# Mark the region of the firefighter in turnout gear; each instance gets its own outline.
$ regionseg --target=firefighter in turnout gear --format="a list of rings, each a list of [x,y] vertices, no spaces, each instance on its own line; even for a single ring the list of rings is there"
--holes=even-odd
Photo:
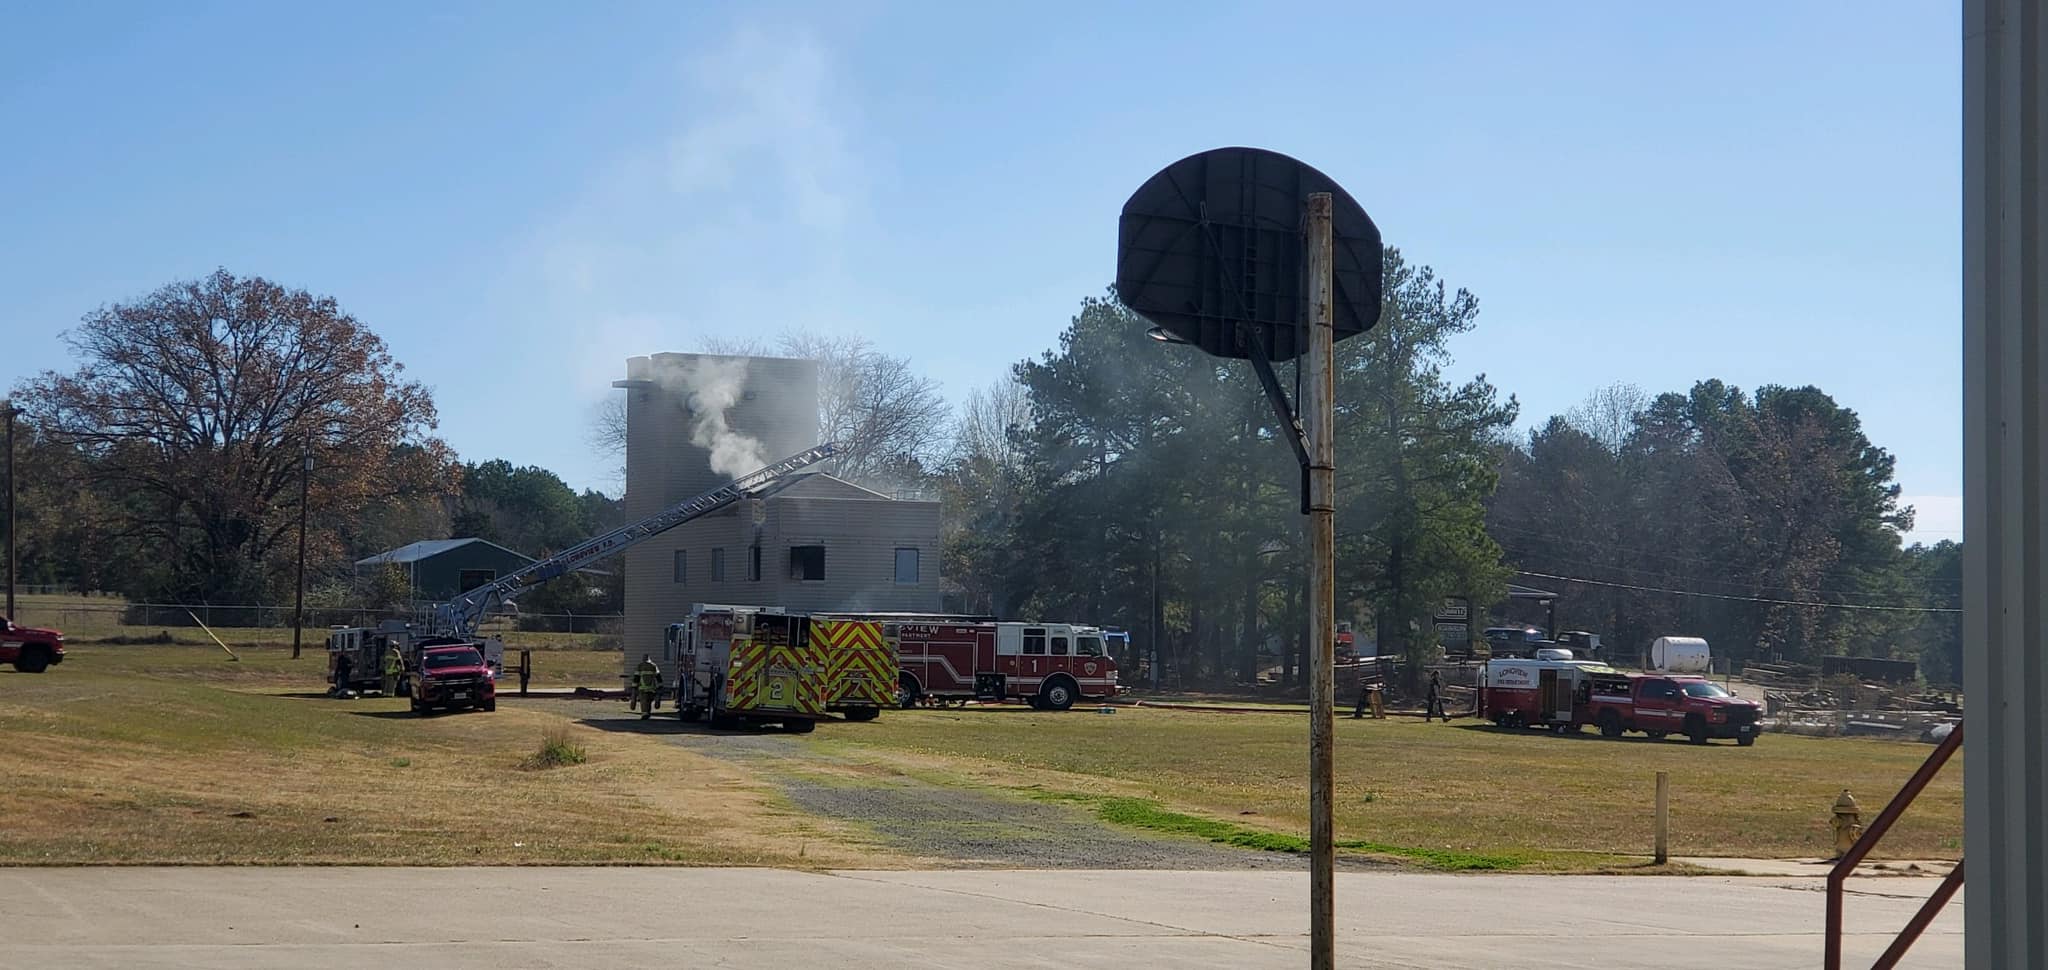
[[[404,670],[404,663],[400,650],[395,646],[386,646],[384,654],[382,692],[385,697],[397,697],[397,687]]]
[[[633,703],[640,711],[643,720],[651,717],[661,685],[661,675],[659,667],[651,660],[651,656],[643,654],[643,658],[635,671],[633,678]]]

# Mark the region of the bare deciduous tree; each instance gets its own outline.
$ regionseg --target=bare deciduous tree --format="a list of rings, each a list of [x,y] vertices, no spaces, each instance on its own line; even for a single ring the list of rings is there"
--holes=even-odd
[[[1651,402],[1650,396],[1637,386],[1626,383],[1616,383],[1595,390],[1585,401],[1566,412],[1564,416],[1569,425],[1583,433],[1613,454],[1621,454],[1634,432],[1637,418],[1646,410]]]
[[[374,500],[447,485],[450,464],[445,446],[429,435],[437,416],[427,388],[405,380],[382,340],[327,298],[219,270],[202,280],[174,283],[132,303],[108,306],[89,314],[65,337],[83,364],[72,374],[45,373],[19,387],[17,397],[43,432],[90,458],[83,466],[95,485],[127,498],[111,511],[128,532],[159,552],[167,593],[244,602],[261,595],[268,570],[279,565],[294,533],[303,457],[315,460],[309,504],[315,521],[332,529],[358,515]]]

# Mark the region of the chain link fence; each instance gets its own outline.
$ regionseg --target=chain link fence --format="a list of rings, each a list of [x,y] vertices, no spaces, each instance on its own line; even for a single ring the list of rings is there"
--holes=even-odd
[[[294,625],[295,609],[290,605],[131,603],[117,597],[39,590],[20,590],[19,623],[57,628],[75,639],[135,635],[181,628],[223,628],[291,629]],[[484,632],[546,632],[616,637],[621,632],[623,616],[616,614],[507,613],[491,615],[483,625]],[[419,624],[431,617],[434,604],[423,603],[410,610],[379,610],[364,608],[306,606],[302,624],[306,631],[323,631],[332,627],[372,627],[389,619]]]

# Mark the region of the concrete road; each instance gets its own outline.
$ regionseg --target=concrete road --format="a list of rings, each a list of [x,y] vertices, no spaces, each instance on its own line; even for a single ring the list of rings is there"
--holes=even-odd
[[[1280,872],[943,871],[810,873],[776,870],[601,868],[387,869],[0,869],[0,968],[488,968],[713,967],[754,968],[1057,967],[1294,968],[1306,965],[1305,874]],[[1820,964],[1823,897],[1815,880],[1751,878],[1464,876],[1403,873],[1340,873],[1339,965],[1347,967],[1508,968],[1657,967],[1661,970],[1816,967]],[[1848,902],[1851,963],[1867,966],[1934,884],[1926,878],[1861,879]],[[1930,968],[1962,965],[1960,896],[1923,939],[1905,965]]]

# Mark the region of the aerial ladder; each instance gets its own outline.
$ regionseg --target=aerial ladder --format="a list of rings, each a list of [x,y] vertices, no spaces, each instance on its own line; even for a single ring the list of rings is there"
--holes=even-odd
[[[769,465],[726,484],[616,530],[591,539],[466,592],[435,608],[432,625],[436,639],[473,640],[483,619],[512,593],[548,581],[624,550],[685,523],[734,504],[754,492],[798,470],[839,455],[839,445],[828,442]]]

